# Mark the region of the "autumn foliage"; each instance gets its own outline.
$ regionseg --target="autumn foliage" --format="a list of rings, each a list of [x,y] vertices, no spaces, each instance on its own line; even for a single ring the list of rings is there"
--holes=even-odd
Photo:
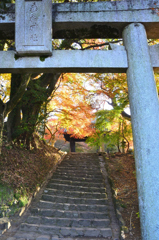
[[[53,137],[59,135],[59,134],[64,135],[62,134],[66,132],[75,138],[82,138],[87,137],[91,135],[95,132],[94,125],[94,121],[95,117],[94,108],[92,107],[88,97],[89,93],[88,89],[84,85],[85,77],[79,74],[68,73],[70,74],[64,74],[60,77],[56,87],[56,91],[53,94],[52,99],[49,104],[49,108],[52,109],[52,117],[48,119],[45,138],[50,140],[55,138]]]
[[[89,137],[88,142],[99,147],[104,142],[108,144],[108,146],[116,145],[119,151],[122,147],[122,142],[125,144],[124,148],[129,149],[131,143],[132,148],[132,139],[131,122],[123,118],[121,114],[128,105],[128,93],[126,79],[126,74],[78,74],[68,73],[62,75],[59,79],[49,105],[50,112],[52,112],[52,116],[48,120],[45,131],[45,139],[53,144],[57,138],[63,138],[63,134],[66,132],[75,138],[80,138]],[[103,109],[103,104],[104,102],[111,106],[110,110]]]

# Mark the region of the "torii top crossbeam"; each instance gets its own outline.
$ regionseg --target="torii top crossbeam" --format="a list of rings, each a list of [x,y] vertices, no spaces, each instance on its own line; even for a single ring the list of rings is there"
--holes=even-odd
[[[130,23],[134,22],[138,22],[143,23],[146,29],[148,39],[149,38],[159,38],[159,1],[153,0],[128,0],[124,1],[115,1],[80,3],[62,3],[58,4],[56,3],[52,4],[52,18],[53,34],[53,38],[61,39],[66,38],[121,38],[124,27]],[[1,11],[0,18],[0,39],[14,39],[15,30],[14,26],[15,22],[15,4],[9,4],[7,12]]]
[[[145,26],[148,38],[159,38],[159,2],[154,0],[137,0],[115,1],[80,3],[70,3],[52,4],[52,13],[51,10],[51,0],[44,1],[44,0],[39,1],[17,0],[16,20],[16,50],[22,55],[27,50],[32,57],[16,59],[15,56],[15,52],[1,52],[1,58],[0,71],[3,72],[59,72],[63,71],[68,72],[126,72],[128,65],[127,55],[125,49],[119,48],[113,51],[98,51],[94,52],[90,51],[85,52],[77,51],[54,51],[52,54],[51,37],[51,26],[53,34],[52,38],[117,38],[122,37],[122,31],[128,24],[138,22],[142,23]],[[3,12],[0,17],[0,39],[15,39],[15,4],[10,4],[6,13]],[[159,70],[159,46],[151,47],[150,52],[152,65],[157,73]],[[40,61],[39,57],[34,56],[35,54],[35,48],[39,48],[44,44],[44,55],[46,50],[51,56],[46,58],[44,62]],[[37,17],[38,12],[35,16],[32,13],[38,4],[42,4],[39,9],[40,13],[46,12]],[[36,16],[38,24],[36,28],[31,24],[27,24],[32,21]],[[46,28],[50,29],[50,33],[45,34],[42,28]],[[43,41],[48,39],[50,39],[48,43]],[[37,36],[33,39],[35,34],[37,31]],[[30,52],[30,44],[32,44],[32,48]],[[21,17],[17,17],[18,13]],[[43,11],[40,8],[43,6]]]

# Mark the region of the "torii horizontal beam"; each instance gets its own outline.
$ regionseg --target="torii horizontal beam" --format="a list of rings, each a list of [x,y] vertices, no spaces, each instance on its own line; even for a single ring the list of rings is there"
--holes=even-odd
[[[35,73],[48,72],[52,73],[59,72],[67,72],[88,73],[92,72],[103,73],[125,73],[128,67],[127,55],[126,50],[124,50],[123,46],[119,47],[114,50],[87,50],[83,51],[79,50],[53,50],[52,56],[46,58],[32,57],[22,57],[16,58],[15,51],[0,51],[0,73]],[[155,45],[150,47],[151,62],[155,72],[159,72],[159,45]]]
[[[153,0],[129,0],[125,1],[116,1],[80,3],[56,3],[52,4],[52,17],[53,39],[60,39],[66,38],[70,39],[77,38],[122,38],[122,32],[125,26],[133,22],[138,22],[143,23],[146,29],[147,34],[148,38],[159,38],[159,1]],[[15,31],[15,4],[9,4],[7,12],[0,10],[0,39],[14,39]]]

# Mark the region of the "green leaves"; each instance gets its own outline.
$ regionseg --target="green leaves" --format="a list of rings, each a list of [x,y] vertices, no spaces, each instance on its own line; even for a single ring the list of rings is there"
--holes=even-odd
[[[7,8],[7,3],[12,3],[14,1],[8,0],[1,0],[0,3],[0,9],[6,10]]]
[[[119,118],[120,117],[121,109],[117,107],[118,108],[115,108],[111,110],[101,110],[96,113],[96,128],[100,130],[101,131],[108,130],[106,131],[110,130],[111,127],[113,122],[115,123],[115,118]]]

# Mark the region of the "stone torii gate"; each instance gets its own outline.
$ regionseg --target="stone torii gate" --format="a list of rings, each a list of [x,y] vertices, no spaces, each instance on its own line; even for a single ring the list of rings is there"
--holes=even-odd
[[[115,73],[126,72],[127,76],[134,143],[139,203],[142,235],[143,240],[159,240],[159,105],[153,71],[159,72],[159,45],[149,47],[147,43],[147,38],[159,38],[159,2],[154,0],[132,0],[112,2],[80,3],[74,3],[52,4],[50,0],[16,0],[16,15],[14,5],[10,5],[8,12],[0,15],[0,38],[14,39],[14,34],[16,41],[16,51],[0,52],[0,71],[4,73],[45,72],[100,72],[104,73],[109,72]],[[124,45],[116,48],[112,46],[112,50],[76,51],[52,50],[51,41],[52,36],[55,38],[119,38],[123,37]],[[46,55],[45,61],[41,61],[39,56]]]

